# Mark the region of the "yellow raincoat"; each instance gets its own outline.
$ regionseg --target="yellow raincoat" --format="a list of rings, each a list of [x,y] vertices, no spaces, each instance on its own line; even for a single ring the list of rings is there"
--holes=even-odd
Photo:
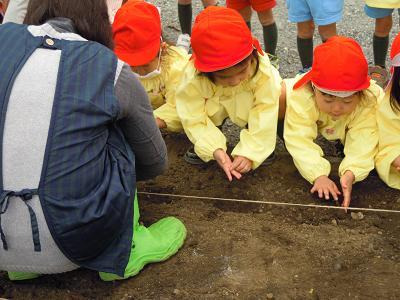
[[[380,8],[400,8],[400,0],[366,0],[366,4],[371,7]]]
[[[276,132],[281,84],[281,79],[277,70],[271,65],[267,55],[259,56],[259,71],[252,77],[243,81],[235,87],[225,87],[216,85],[204,75],[198,73],[191,61],[186,68],[176,96],[176,107],[184,129],[188,137],[194,145],[195,151],[200,158],[206,162],[212,160],[214,151],[220,148],[226,151],[226,138],[218,127],[228,117],[236,124],[242,128],[240,135],[240,141],[232,152],[232,156],[243,156],[251,160],[253,169],[257,168],[274,150],[276,141]]]
[[[374,158],[377,152],[378,136],[376,120],[376,111],[377,103],[383,95],[383,90],[372,81],[369,89],[363,92],[364,96],[357,107],[351,114],[344,116],[337,120],[333,120],[329,115],[319,110],[316,104],[312,87],[308,84],[294,91],[292,86],[299,80],[300,76],[285,80],[287,99],[287,107],[285,119],[284,137],[287,149],[292,156],[297,169],[306,180],[312,183],[319,177],[323,175],[329,176],[331,169],[329,161],[324,158],[322,149],[314,142],[319,132],[328,140],[335,140],[340,139],[344,146],[345,157],[342,161],[339,168],[340,177],[348,170],[353,172],[356,182],[365,179],[374,167]]]
[[[180,81],[184,68],[188,61],[190,56],[186,52],[185,50],[174,46],[168,46],[166,55],[163,55],[161,59],[161,74],[156,77],[145,79],[140,79],[140,81],[144,87],[148,95],[154,110],[154,116],[164,120],[167,126],[167,130],[175,132],[183,131],[180,120],[176,112],[175,103],[175,95],[176,89]]]
[[[379,152],[375,159],[376,168],[381,179],[388,185],[393,188],[400,189],[400,173],[394,168],[391,165],[395,158],[400,156],[400,112],[394,112],[390,104],[390,92],[388,91],[379,106],[377,113],[377,118],[379,133]]]

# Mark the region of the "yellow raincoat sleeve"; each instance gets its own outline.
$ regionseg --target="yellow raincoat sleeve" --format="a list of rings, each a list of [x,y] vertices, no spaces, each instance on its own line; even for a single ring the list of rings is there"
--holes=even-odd
[[[154,111],[154,116],[162,120],[166,123],[168,131],[177,132],[183,131],[182,125],[179,117],[176,110],[176,92],[177,88],[181,81],[182,75],[185,67],[189,60],[189,56],[186,51],[180,48],[176,47],[170,46],[169,52],[169,58],[171,62],[165,84],[166,93],[165,94],[166,103],[161,106]]]
[[[319,113],[314,100],[313,91],[307,86],[302,87],[293,92],[293,85],[301,77],[297,76],[296,78],[284,80],[286,87],[287,107],[285,119],[284,136],[286,146],[293,159],[295,165],[303,177],[312,184],[319,177],[324,175],[329,176],[331,169],[330,162],[323,157],[323,149],[313,141],[317,138],[318,132],[317,122],[319,117]]]
[[[226,150],[226,139],[224,135],[214,124],[208,116],[206,110],[206,99],[212,96],[212,90],[211,83],[204,77],[197,74],[192,62],[189,62],[185,70],[181,83],[178,88],[176,95],[176,108],[186,134],[190,140],[194,145],[194,149],[196,153],[203,161],[207,162],[214,159],[213,154],[215,150],[220,149]]]
[[[379,106],[377,113],[377,120],[379,132],[379,151],[375,159],[376,168],[381,179],[392,188],[400,189],[400,174],[391,164],[400,154],[400,113],[394,112],[390,104],[390,92],[388,91]]]
[[[383,96],[383,90],[373,82],[371,82],[370,88],[364,92],[365,97],[359,104],[350,122],[348,123],[344,149],[345,157],[342,161],[339,167],[339,175],[341,176],[348,170],[352,171],[355,176],[355,182],[359,182],[367,177],[369,173],[374,167],[374,158],[378,149],[378,131],[376,119],[376,111],[378,99]]]
[[[274,151],[276,143],[276,132],[278,117],[279,99],[281,88],[281,78],[278,71],[274,67],[270,65],[269,61],[266,55],[264,56],[259,56],[260,60],[259,71],[252,80],[255,80],[254,97],[254,105],[249,112],[248,123],[248,128],[240,130],[240,141],[232,151],[232,156],[242,156],[252,160],[252,169],[255,169]]]

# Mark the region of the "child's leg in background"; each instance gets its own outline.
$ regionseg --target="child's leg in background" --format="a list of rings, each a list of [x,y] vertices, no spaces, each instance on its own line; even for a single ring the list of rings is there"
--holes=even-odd
[[[333,23],[331,24],[318,26],[318,30],[322,41],[324,42],[331,37],[337,35],[336,24],[337,23]]]
[[[207,8],[209,6],[214,6],[218,4],[218,1],[216,0],[202,0],[203,6],[205,8]]]
[[[318,28],[322,41],[325,42],[329,38],[337,34],[336,27],[336,23],[342,19],[343,12],[344,2],[343,0],[331,0],[327,1],[313,0],[306,0],[308,1],[313,19]]]
[[[192,19],[192,1],[190,0],[178,0],[178,16],[181,28],[182,34],[186,34],[191,35]],[[218,1],[219,0],[202,0],[202,1],[204,8],[208,7],[209,6],[217,5]]]
[[[289,21],[297,24],[297,45],[299,54],[303,69],[304,71],[312,66],[313,52],[313,42],[314,24],[313,22],[310,8],[306,0],[287,0],[287,4]]]
[[[181,28],[182,33],[185,34],[191,35],[192,14],[192,5],[191,0],[178,0],[178,15],[179,21]]]
[[[251,4],[249,0],[227,0],[226,3],[227,7],[238,11],[241,15],[245,21],[249,29],[251,30],[251,19],[252,13]]]
[[[251,0],[251,4],[253,9],[257,11],[258,17],[262,26],[263,30],[263,36],[265,52],[272,55],[276,56],[276,50],[278,38],[278,30],[274,18],[273,13],[273,9],[276,5],[276,0]]]
[[[370,7],[366,5],[364,9],[366,14],[370,17],[375,19],[375,30],[373,38],[374,66],[380,66],[381,68],[385,68],[385,63],[388,50],[389,42],[389,34],[392,27],[392,15],[393,9],[387,9]]]
[[[313,61],[313,36],[315,27],[314,23],[311,19],[310,21],[301,22],[297,23],[297,45],[299,54],[303,69],[304,70],[311,68]]]

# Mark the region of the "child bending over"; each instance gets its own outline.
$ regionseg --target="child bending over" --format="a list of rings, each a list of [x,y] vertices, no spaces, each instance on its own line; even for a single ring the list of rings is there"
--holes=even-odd
[[[368,78],[368,65],[361,48],[357,42],[352,39],[338,36],[330,38],[327,42],[316,47],[314,54],[314,61],[311,71],[295,78],[285,80],[285,91],[281,97],[287,99],[287,107],[285,121],[284,136],[287,149],[292,156],[295,164],[302,176],[313,185],[311,193],[317,192],[319,197],[329,200],[331,196],[337,201],[339,196],[343,193],[343,201],[342,206],[348,207],[351,200],[351,193],[353,184],[366,178],[374,166],[374,160],[377,150],[378,137],[376,119],[376,105],[383,93],[380,87]],[[315,142],[318,132],[328,140],[340,140],[344,145],[344,157],[339,168],[340,181],[342,193],[329,177],[331,170],[330,162],[323,157],[324,153],[320,147]]]
[[[155,6],[144,1],[128,1],[116,14],[113,26],[113,34],[115,45],[115,52],[119,58],[129,64],[132,70],[137,76],[147,92],[153,108],[155,117],[159,128],[165,128],[170,131],[177,132],[182,131],[181,123],[176,112],[175,103],[175,93],[177,86],[180,81],[183,70],[188,61],[189,57],[186,51],[181,48],[169,45],[162,41],[161,34],[161,22],[159,12]]]
[[[194,151],[188,151],[185,156],[191,162],[206,162],[215,159],[230,181],[234,178],[240,179],[242,175],[260,166],[275,149],[281,79],[277,70],[271,65],[267,55],[261,50],[258,41],[254,38],[240,14],[232,9],[220,7],[208,7],[196,19],[192,34],[192,41],[193,56],[186,68],[176,96],[176,103],[178,114],[181,119],[183,127],[188,137],[194,145]],[[226,138],[219,128],[228,117],[236,124],[241,127],[240,140],[230,155],[227,153]]]

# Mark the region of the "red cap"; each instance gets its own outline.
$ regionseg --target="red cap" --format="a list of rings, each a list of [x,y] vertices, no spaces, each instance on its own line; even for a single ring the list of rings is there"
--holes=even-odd
[[[235,10],[223,7],[210,6],[201,12],[196,19],[193,27],[191,39],[191,44],[193,51],[194,66],[201,72],[213,72],[228,68],[237,64],[250,55],[255,47],[259,53],[263,55],[259,42],[252,35],[241,15]]]
[[[368,64],[360,46],[356,41],[350,38],[340,36],[336,36],[329,39],[324,43],[315,48],[312,69],[307,73],[294,85],[294,89],[299,88],[311,80],[317,86],[332,91],[358,91],[366,89],[370,86],[370,79],[368,75]]]
[[[400,33],[398,33],[393,42],[391,48],[390,56],[391,60],[391,64],[396,67],[400,66]]]
[[[113,25],[113,35],[115,47],[114,51],[119,58],[131,66],[136,66],[145,65],[155,58],[160,50],[161,40],[161,22],[160,15],[157,8],[153,5],[144,1],[129,1],[120,8],[116,14]]]

